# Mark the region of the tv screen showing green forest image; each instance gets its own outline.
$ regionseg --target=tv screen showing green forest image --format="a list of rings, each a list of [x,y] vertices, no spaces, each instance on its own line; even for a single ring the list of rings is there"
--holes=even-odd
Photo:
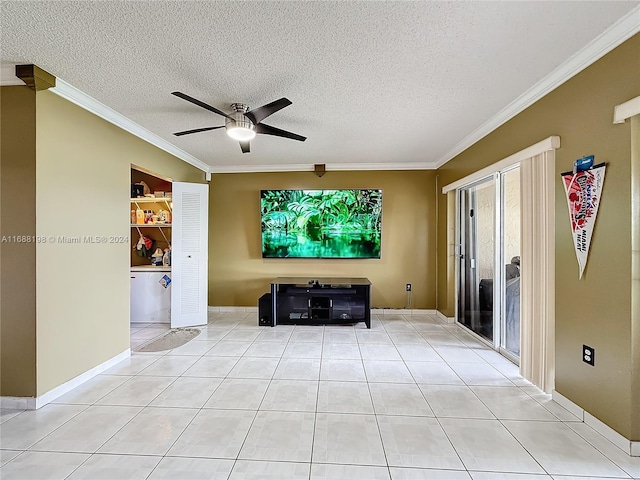
[[[266,258],[380,258],[381,242],[382,189],[340,189],[336,190],[261,190],[261,212],[262,256]]]

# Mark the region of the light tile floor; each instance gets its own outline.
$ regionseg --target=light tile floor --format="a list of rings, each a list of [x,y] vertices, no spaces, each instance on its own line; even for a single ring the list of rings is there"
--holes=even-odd
[[[171,351],[136,354],[37,411],[2,411],[0,419],[0,477],[4,480],[78,479],[279,480],[463,480],[558,480],[640,478],[640,458],[630,457],[519,376],[515,366],[454,325],[443,324],[431,315],[374,315],[371,331],[360,324],[353,326],[296,326],[258,327],[255,313],[211,313],[209,323],[193,341]],[[165,333],[169,327],[154,325],[131,325],[132,350]]]

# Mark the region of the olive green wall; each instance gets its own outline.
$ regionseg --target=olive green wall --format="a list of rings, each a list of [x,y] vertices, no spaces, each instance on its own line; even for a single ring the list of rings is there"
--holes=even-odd
[[[631,385],[640,373],[632,361],[631,352],[632,343],[637,344],[638,331],[631,328],[631,195],[630,124],[612,125],[613,107],[640,95],[640,35],[636,35],[468,149],[438,170],[438,184],[443,186],[508,156],[552,135],[561,136],[561,147],[556,153],[556,292],[556,390],[630,440],[640,440],[640,426],[637,421],[632,425],[632,406],[638,406],[637,387],[632,395]],[[600,209],[592,240],[588,263],[582,280],[578,280],[578,267],[572,243],[567,204],[559,174],[572,168],[573,160],[594,153],[597,162],[608,162]],[[449,293],[454,286],[452,281],[447,281],[445,268],[439,268],[438,289],[438,306],[443,313],[452,317],[454,310]],[[445,202],[440,202],[438,232],[439,243],[446,242],[447,224]],[[581,349],[583,342],[596,349],[596,366],[591,367],[581,361]],[[439,265],[446,265],[446,252],[439,250]]]
[[[48,91],[33,92],[26,87],[2,87],[2,231],[27,232],[47,241],[15,250],[16,256],[7,261],[9,246],[2,245],[2,396],[39,396],[110,359],[129,348],[130,168],[134,164],[175,180],[204,183],[203,172]],[[107,237],[107,243],[89,243],[84,237]],[[123,243],[117,237],[126,237]]]
[[[44,238],[97,236],[106,237],[130,237],[130,187],[131,163],[140,166],[176,180],[196,182],[204,182],[203,172],[48,91],[37,93],[37,234]],[[129,290],[130,242],[84,243],[65,243],[59,241],[38,244],[37,276],[38,280],[37,299],[37,394],[40,395],[113,357],[129,348]]]
[[[36,92],[25,86],[0,87],[0,237],[4,238],[0,246],[0,396],[34,396],[36,387],[36,360],[35,347],[36,311],[35,306],[36,284],[36,243],[16,243],[12,240],[32,240],[36,233],[36,187],[35,183],[36,153],[35,125],[36,117]]]
[[[413,285],[412,308],[435,309],[435,173],[431,171],[367,171],[349,172],[329,171],[321,178],[309,172],[214,174],[211,182],[210,197],[209,305],[228,306],[257,306],[258,297],[269,291],[270,280],[278,276],[341,277],[368,277],[372,283],[372,306],[379,308],[403,308],[407,305],[406,282]],[[382,234],[381,259],[265,259],[261,258],[260,189],[333,189],[337,188],[379,188],[383,190]]]

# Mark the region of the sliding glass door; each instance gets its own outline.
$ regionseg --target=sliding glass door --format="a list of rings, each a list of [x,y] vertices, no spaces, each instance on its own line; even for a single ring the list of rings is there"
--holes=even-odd
[[[520,349],[520,169],[516,167],[488,177],[458,190],[458,291],[457,314],[458,322],[479,336],[514,361],[518,361]]]
[[[459,220],[460,229],[459,258],[458,321],[480,336],[493,343],[494,321],[493,302],[494,259],[495,251],[495,181],[492,177],[459,190],[460,215]]]

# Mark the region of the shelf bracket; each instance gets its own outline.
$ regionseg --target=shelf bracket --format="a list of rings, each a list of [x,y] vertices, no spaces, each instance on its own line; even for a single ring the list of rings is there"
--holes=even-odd
[[[164,238],[168,245],[169,243],[169,246],[171,242],[168,240],[164,232],[161,227],[158,227],[160,231],[160,232]]]

